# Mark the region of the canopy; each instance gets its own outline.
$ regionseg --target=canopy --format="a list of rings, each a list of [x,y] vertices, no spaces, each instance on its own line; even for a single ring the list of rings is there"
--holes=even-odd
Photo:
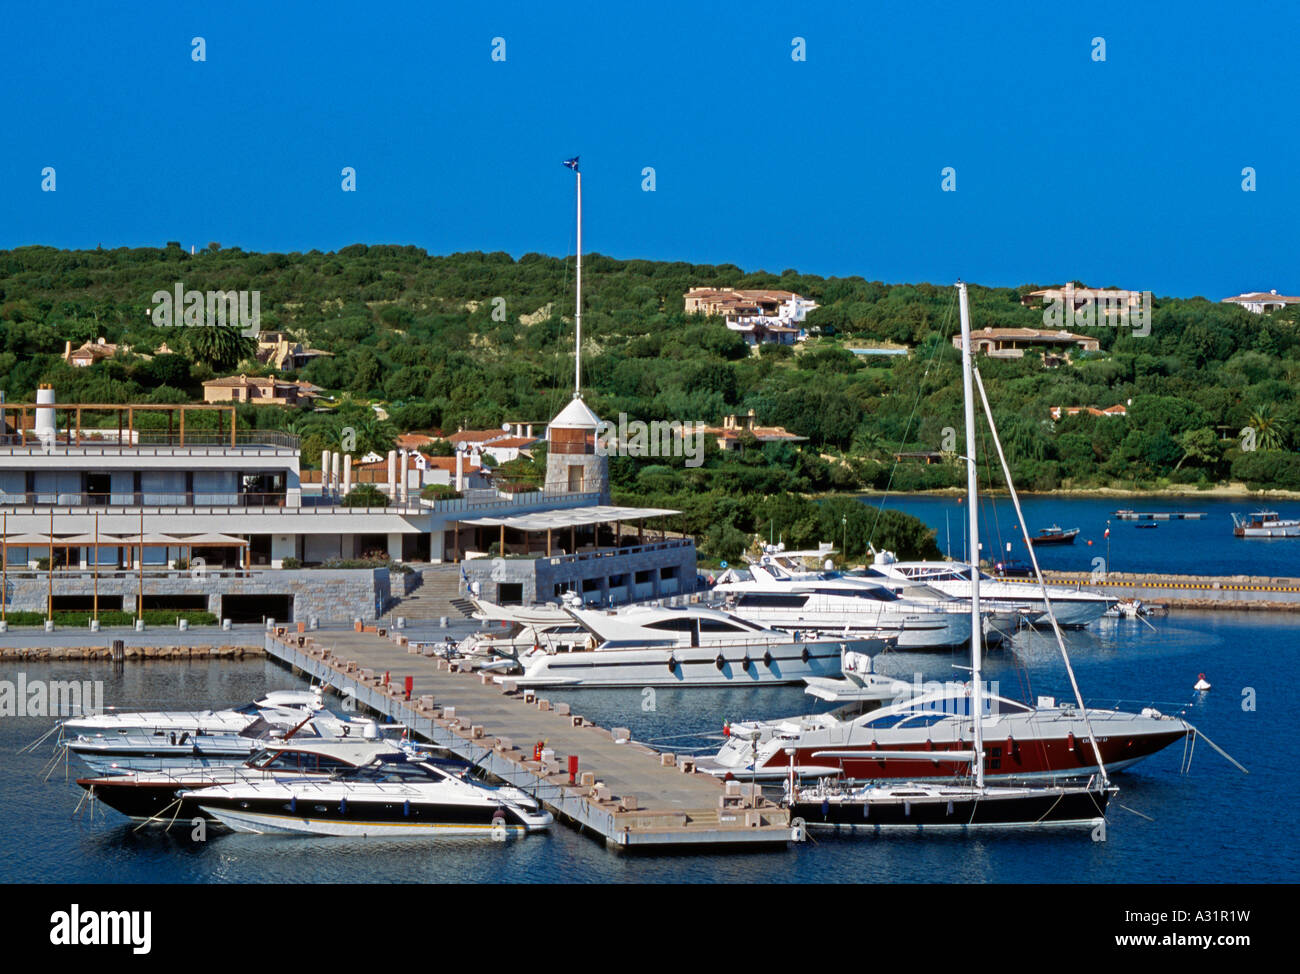
[[[246,546],[250,543],[245,539],[218,533],[206,533],[184,537],[179,537],[175,539],[181,544],[191,546]]]
[[[488,517],[463,520],[462,524],[481,527],[501,527],[522,531],[542,531],[595,524],[638,520],[654,517],[678,514],[678,510],[657,508],[639,508],[598,505],[578,508],[545,511],[509,517]]]

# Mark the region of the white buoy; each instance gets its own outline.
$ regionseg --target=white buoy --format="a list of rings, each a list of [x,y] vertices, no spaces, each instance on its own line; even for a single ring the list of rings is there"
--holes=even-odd
[[[1199,691],[1207,691],[1211,689],[1211,684],[1206,680],[1204,672],[1203,673],[1198,674],[1198,680],[1194,686],[1194,690]]]

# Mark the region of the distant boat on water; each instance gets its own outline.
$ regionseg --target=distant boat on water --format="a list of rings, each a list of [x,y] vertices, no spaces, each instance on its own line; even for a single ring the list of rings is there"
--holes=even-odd
[[[1066,530],[1056,525],[1042,529],[1030,541],[1036,546],[1073,544],[1081,529],[1077,528]]]
[[[1249,515],[1232,514],[1234,525],[1234,536],[1241,538],[1293,538],[1300,537],[1300,519],[1291,518],[1283,519],[1274,511],[1261,510]]]

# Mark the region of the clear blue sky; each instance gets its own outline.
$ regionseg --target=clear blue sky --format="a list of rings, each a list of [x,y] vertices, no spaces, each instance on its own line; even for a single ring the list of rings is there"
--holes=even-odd
[[[863,276],[893,282],[1058,283],[1066,279],[1214,298],[1258,287],[1300,293],[1295,254],[1300,198],[1296,4],[1083,4],[780,3],[184,3],[11,5],[6,11],[0,85],[6,140],[0,159],[0,248],[35,243],[72,247],[223,243],[251,250],[330,250],[355,242],[413,243],[432,251],[572,252],[572,179],[559,160],[581,153],[586,194],[585,248],[621,257],[736,263],[744,268]],[[357,169],[358,192],[340,191],[343,166]],[[957,193],[939,191],[944,166],[957,170]],[[40,192],[44,166],[57,169],[57,192]],[[191,37],[205,37],[207,62],[191,61]],[[657,191],[641,191],[643,166],[656,168]],[[1245,166],[1257,170],[1257,192],[1240,190]],[[795,36],[806,38],[807,62],[790,59]],[[1106,38],[1106,62],[1090,59],[1095,35]],[[489,58],[496,36],[506,39],[506,62]]]

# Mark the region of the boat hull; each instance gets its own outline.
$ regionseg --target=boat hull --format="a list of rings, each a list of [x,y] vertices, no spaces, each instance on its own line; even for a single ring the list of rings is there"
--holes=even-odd
[[[792,759],[784,750],[791,746],[795,775],[801,779],[829,777],[850,780],[947,780],[969,768],[969,763],[946,758],[945,751],[970,751],[970,742],[881,741],[874,746],[890,756],[878,758],[868,756],[874,745],[871,740],[833,744],[824,739],[778,748],[756,771],[747,764],[730,765],[718,760],[700,759],[696,768],[702,772],[741,779],[780,780],[790,775]],[[987,780],[1026,780],[1091,777],[1099,771],[1081,722],[1077,736],[1062,730],[1058,736],[998,738],[992,730],[984,731],[985,775]],[[1106,770],[1120,772],[1185,737],[1190,730],[1180,722],[1169,721],[1170,728],[1097,737]],[[895,756],[900,753],[915,754],[915,758]]]
[[[907,787],[873,790],[869,798],[861,795],[815,797],[790,803],[790,815],[814,830],[934,831],[997,828],[1092,827],[1104,820],[1109,797],[1108,789],[1066,788],[1023,788],[978,790],[966,787],[929,789]]]
[[[199,804],[203,812],[234,831],[261,834],[281,834],[347,837],[488,836],[519,835],[549,827],[552,818],[545,812],[521,818],[512,811],[485,805],[465,806],[411,803],[406,813],[401,802],[349,801],[345,803],[301,801],[302,815],[291,811],[283,800],[244,802],[216,801],[200,796]]]
[[[842,646],[869,653],[878,651],[887,644],[881,638],[831,642],[794,643],[764,647],[678,647],[674,649],[598,650],[540,655],[526,660],[524,675],[497,677],[498,681],[510,681],[519,686],[622,687],[724,686],[802,683],[808,677],[832,677],[840,675]]]

